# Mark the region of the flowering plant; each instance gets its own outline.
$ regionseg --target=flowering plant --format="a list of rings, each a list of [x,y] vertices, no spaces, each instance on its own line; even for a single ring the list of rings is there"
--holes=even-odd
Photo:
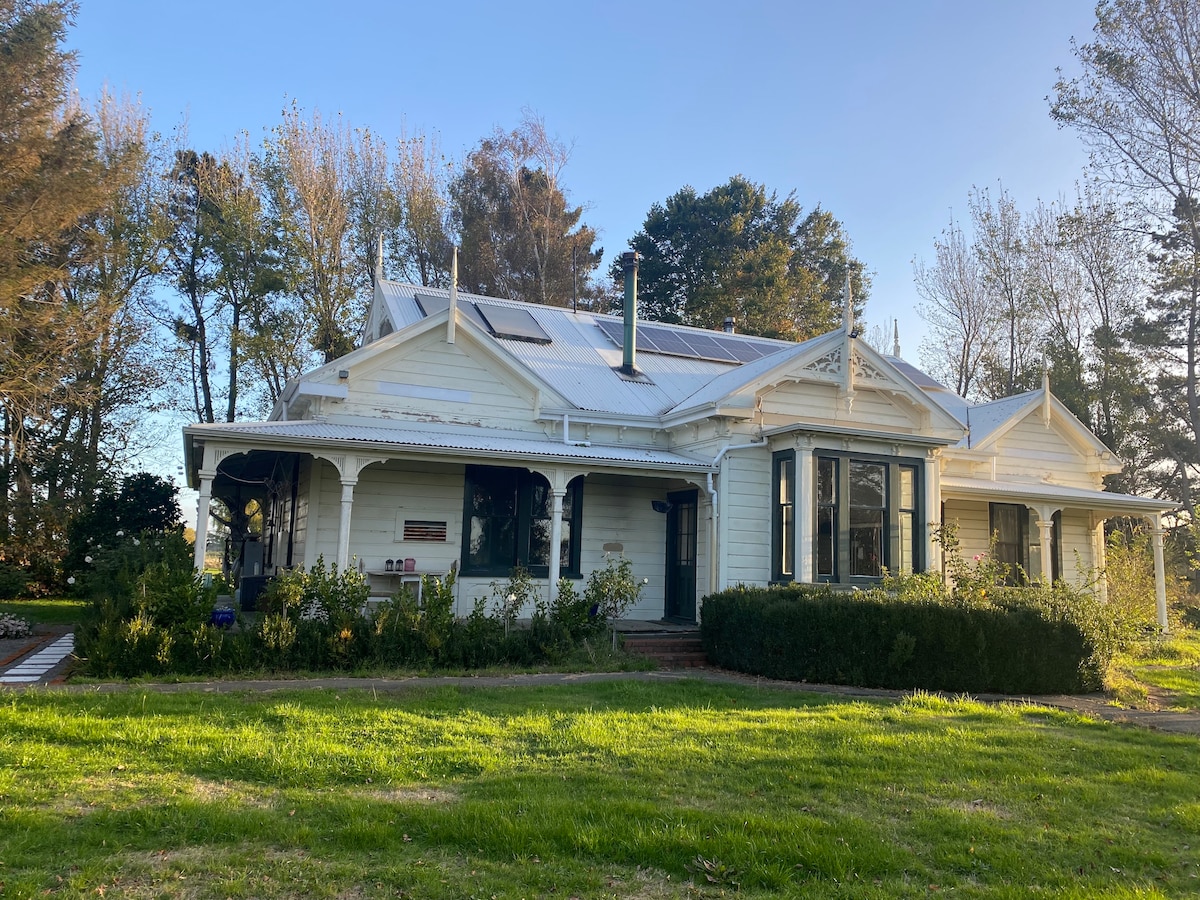
[[[32,634],[31,626],[26,620],[10,614],[0,614],[0,639],[16,639],[28,637]]]

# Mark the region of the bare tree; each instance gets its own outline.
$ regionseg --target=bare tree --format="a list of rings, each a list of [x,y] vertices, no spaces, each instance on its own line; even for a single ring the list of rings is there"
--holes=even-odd
[[[921,347],[921,360],[932,375],[944,381],[963,397],[978,398],[985,360],[996,351],[997,322],[990,309],[981,263],[975,248],[968,242],[960,226],[953,220],[935,244],[935,261],[931,267],[919,262],[914,265],[915,288],[923,301],[919,311],[929,326],[929,333]]]

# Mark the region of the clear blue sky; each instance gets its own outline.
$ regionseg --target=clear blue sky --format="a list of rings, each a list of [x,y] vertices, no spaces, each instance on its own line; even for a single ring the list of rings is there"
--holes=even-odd
[[[1072,193],[1086,157],[1074,134],[1057,130],[1047,113],[1057,65],[1073,72],[1070,39],[1088,40],[1094,20],[1093,0],[794,0],[591,2],[587,0],[479,2],[208,0],[203,4],[137,0],[84,0],[69,43],[79,51],[79,90],[93,97],[103,85],[141,98],[157,130],[168,133],[186,119],[193,147],[217,151],[245,130],[257,143],[290,100],[394,138],[403,127],[436,135],[448,156],[460,158],[497,125],[514,128],[526,107],[544,118],[549,132],[574,147],[563,181],[573,201],[587,206],[584,220],[599,230],[607,261],[624,249],[651,206],[688,184],[703,192],[740,173],[783,195],[793,190],[805,210],[819,204],[843,222],[857,256],[874,276],[866,319],[873,324],[899,318],[904,355],[915,361],[924,329],[915,312],[912,259],[932,257],[932,243],[952,216],[965,214],[969,188],[1005,185],[1022,208]]]

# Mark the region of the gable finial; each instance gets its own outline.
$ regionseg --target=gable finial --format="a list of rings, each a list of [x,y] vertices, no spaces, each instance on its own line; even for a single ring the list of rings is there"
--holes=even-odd
[[[854,336],[854,322],[853,301],[851,279],[849,270],[847,270],[846,276],[844,296],[843,325],[845,332],[852,337]]]
[[[898,325],[898,319],[894,319],[894,337],[893,356],[897,359],[901,357],[901,352]]]
[[[455,341],[455,337],[457,310],[458,251],[458,246],[454,244],[452,254],[451,279],[449,294],[447,334],[446,342],[452,345]]]
[[[1048,354],[1044,354],[1043,359],[1042,387],[1043,397],[1043,406],[1042,413],[1044,425],[1048,428],[1050,424],[1051,416],[1050,366]]]

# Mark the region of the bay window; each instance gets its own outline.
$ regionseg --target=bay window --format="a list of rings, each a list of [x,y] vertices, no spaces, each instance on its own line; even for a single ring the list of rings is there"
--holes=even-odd
[[[774,580],[812,580],[836,583],[867,582],[881,578],[885,572],[908,573],[923,569],[921,460],[817,450],[813,452],[813,497],[795,497],[795,452],[784,451],[774,454],[773,554],[772,573]],[[813,571],[794,574],[792,566],[795,512],[796,503],[808,503],[811,514]]]

